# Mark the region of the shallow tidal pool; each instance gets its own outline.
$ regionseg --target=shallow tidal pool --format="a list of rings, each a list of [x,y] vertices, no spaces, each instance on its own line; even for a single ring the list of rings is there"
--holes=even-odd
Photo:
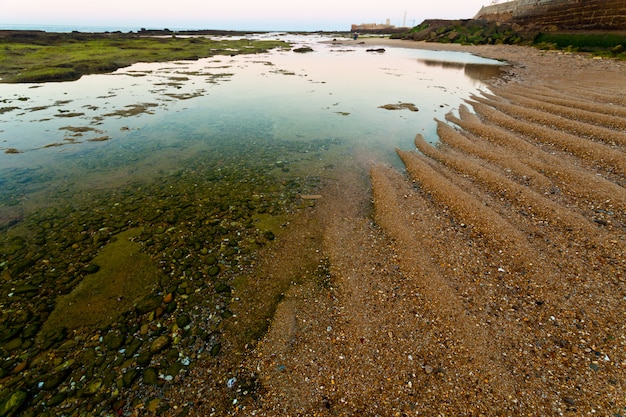
[[[418,133],[435,143],[437,123],[473,94],[486,89],[484,78],[497,75],[501,63],[466,54],[386,47],[384,53],[345,38],[338,43],[324,37],[271,34],[312,52],[276,51],[265,54],[216,57],[192,61],[146,64],[140,63],[111,74],[86,76],[75,82],[36,84],[0,84],[0,381],[0,398],[10,398],[34,415],[60,407],[67,416],[86,409],[95,415],[126,406],[118,400],[136,384],[157,387],[172,380],[203,354],[218,358],[222,347],[221,330],[231,315],[233,277],[252,266],[255,250],[273,242],[291,213],[314,205],[318,185],[357,150],[373,160],[399,166],[394,148],[414,149],[413,140]],[[258,329],[250,329],[248,338],[258,337],[267,324],[263,316]],[[275,303],[279,294],[268,296],[268,303]]]

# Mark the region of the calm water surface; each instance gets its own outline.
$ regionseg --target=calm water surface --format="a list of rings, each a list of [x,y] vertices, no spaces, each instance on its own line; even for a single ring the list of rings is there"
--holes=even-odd
[[[463,53],[387,48],[385,53],[366,52],[364,46],[348,42],[338,46],[322,42],[325,38],[284,36],[288,40],[311,46],[315,52],[305,54],[283,51],[247,56],[217,57],[191,62],[137,64],[112,74],[87,76],[75,82],[22,85],[0,85],[0,150],[19,153],[3,153],[0,159],[3,179],[11,174],[5,168],[40,169],[50,164],[66,163],[75,158],[87,158],[123,149],[127,153],[149,142],[178,149],[165,157],[174,165],[179,150],[193,147],[198,150],[227,131],[249,141],[255,138],[308,141],[328,139],[365,144],[387,150],[391,154],[395,146],[410,147],[415,133],[421,133],[431,140],[436,140],[433,117],[441,119],[471,94],[485,87],[479,78],[496,68],[498,63]],[[384,110],[378,106],[400,102],[416,104],[420,112]]]
[[[142,187],[164,188],[161,182],[169,176],[186,176],[190,186],[197,187],[198,181],[228,169],[241,171],[243,183],[247,172],[254,172],[268,182],[298,181],[301,188],[309,176],[319,178],[321,172],[348,157],[356,146],[367,151],[377,160],[399,166],[394,148],[412,149],[414,136],[419,132],[431,141],[437,141],[434,118],[442,120],[447,112],[454,111],[469,95],[486,88],[482,79],[498,73],[499,63],[463,53],[389,48],[383,53],[366,51],[366,47],[348,39],[337,44],[322,36],[260,35],[283,38],[299,46],[310,46],[314,52],[273,51],[265,54],[215,57],[192,62],[140,63],[111,74],[86,76],[75,82],[36,84],[0,84],[0,230],[23,236],[33,232],[19,229],[20,223],[35,214],[31,222],[41,222],[41,209],[90,211],[98,199],[114,191],[140,195]],[[419,111],[383,109],[379,106],[411,102]],[[0,267],[11,264],[5,254]],[[189,189],[174,191],[188,195]],[[237,178],[231,178],[232,185],[240,182]],[[131,225],[138,220],[125,220]]]
[[[238,185],[259,182],[275,186],[244,191],[285,197],[281,184],[295,182],[298,193],[312,192],[319,178],[350,155],[355,148],[370,153],[372,159],[398,166],[395,148],[413,149],[413,137],[419,132],[431,141],[437,141],[434,118],[442,120],[447,112],[454,111],[470,95],[486,88],[482,80],[498,73],[500,63],[464,53],[387,48],[384,53],[367,51],[365,46],[348,39],[338,44],[325,37],[271,34],[259,37],[280,37],[299,46],[310,46],[314,52],[302,53],[276,50],[266,54],[214,57],[191,62],[140,63],[111,74],[86,76],[75,82],[36,84],[0,84],[0,230],[6,233],[5,239],[41,234],[49,235],[51,230],[33,231],[32,225],[43,223],[50,229],[65,228],[61,218],[73,213],[76,221],[99,205],[126,205],[130,203],[112,194],[134,195],[136,199],[164,188],[164,182],[174,177],[181,189],[172,188],[171,195],[187,196],[208,178],[239,193]],[[116,220],[113,233],[145,221],[144,217],[128,216]],[[411,103],[420,111],[381,109],[381,105]],[[3,252],[0,267],[7,268],[17,261]],[[81,234],[91,234],[101,216],[96,216]]]
[[[338,46],[321,37],[291,36],[286,39],[315,50],[305,54],[282,50],[260,55],[215,57],[192,62],[138,64],[112,74],[87,76],[75,82],[13,85],[0,84],[0,353],[0,375],[7,384],[3,392],[37,416],[55,403],[59,416],[69,410],[93,409],[92,415],[109,415],[112,409],[117,412],[139,392],[161,398],[168,385],[135,381],[138,374],[158,370],[160,381],[170,382],[192,362],[209,356],[226,373],[234,351],[258,339],[290,281],[272,283],[267,292],[248,299],[235,297],[253,276],[254,252],[274,239],[293,213],[315,205],[315,199],[301,197],[316,194],[324,180],[338,177],[337,168],[356,154],[400,167],[394,148],[411,149],[417,132],[436,142],[434,117],[441,120],[473,93],[485,88],[481,78],[498,73],[498,63],[465,54],[387,48],[385,53],[369,52],[352,40]],[[222,334],[232,317],[232,303],[256,313],[241,332]],[[162,353],[152,345],[163,339],[163,328],[174,345]],[[409,102],[420,111],[383,109],[379,106]],[[28,362],[28,379],[13,370]],[[54,362],[47,361],[49,349],[55,349]],[[218,400],[233,403],[227,391]],[[44,381],[55,381],[50,391]]]
[[[66,199],[72,200],[87,191],[117,189],[138,181],[147,183],[185,168],[192,160],[205,162],[231,159],[243,168],[258,170],[257,166],[279,168],[281,172],[306,172],[312,165],[325,166],[342,151],[349,156],[351,147],[358,146],[372,153],[372,158],[397,166],[394,148],[412,148],[413,137],[419,132],[431,141],[437,141],[434,118],[442,120],[447,112],[453,111],[471,94],[486,88],[481,79],[497,73],[499,63],[463,53],[387,48],[384,53],[367,52],[363,45],[346,39],[341,46],[324,37],[273,35],[310,48],[315,52],[272,51],[266,54],[242,56],[221,56],[190,62],[137,64],[111,74],[86,76],[75,82],[38,84],[0,85],[0,227],[4,229],[25,218],[30,212]],[[382,109],[380,105],[413,103],[420,111]]]

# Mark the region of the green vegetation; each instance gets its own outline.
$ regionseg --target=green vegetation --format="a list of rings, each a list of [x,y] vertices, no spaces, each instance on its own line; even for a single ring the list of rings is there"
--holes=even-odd
[[[540,33],[535,37],[534,44],[541,49],[553,49],[566,50],[574,52],[590,52],[596,55],[626,59],[624,45],[626,45],[626,35],[610,33]]]
[[[617,33],[568,32],[558,32],[540,33],[536,31],[519,29],[505,23],[468,19],[470,20],[426,20],[406,33],[394,35],[391,38],[412,39],[410,40],[444,43],[454,43],[478,45],[483,44],[518,44],[531,45],[541,49],[550,50],[563,50],[573,52],[588,52],[598,56],[626,59],[626,35]]]
[[[475,44],[518,44],[524,42],[524,37],[512,30],[510,26],[493,22],[474,20],[428,20],[413,28],[409,32],[395,37],[423,41],[446,43]]]
[[[0,35],[0,81],[13,83],[75,80],[86,74],[110,72],[137,62],[159,62],[177,60],[191,60],[218,55],[252,54],[266,51],[276,48],[286,48],[290,45],[282,41],[241,39],[235,40],[216,40],[204,37],[180,37],[172,36],[162,37],[115,33],[91,34],[76,33],[66,34],[50,34],[41,32],[10,33]]]

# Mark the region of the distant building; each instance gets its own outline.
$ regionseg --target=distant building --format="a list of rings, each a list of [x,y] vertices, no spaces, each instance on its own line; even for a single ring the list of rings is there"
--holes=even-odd
[[[359,25],[354,24],[350,27],[352,32],[360,32],[358,31],[365,32],[374,31],[379,32],[390,31],[394,32],[395,31],[406,29],[407,28],[403,28],[397,27],[391,24],[391,19],[387,19],[385,23],[362,23]]]

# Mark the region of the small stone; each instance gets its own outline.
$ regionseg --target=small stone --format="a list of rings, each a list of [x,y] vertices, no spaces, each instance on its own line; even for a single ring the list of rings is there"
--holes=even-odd
[[[119,349],[123,344],[125,339],[123,335],[114,333],[108,333],[108,334],[104,336],[103,340],[105,345],[108,350],[114,351]]]
[[[58,347],[58,350],[62,351],[66,351],[73,350],[78,344],[79,343],[75,340],[71,339],[65,342]]]
[[[136,360],[138,365],[144,367],[150,364],[151,358],[151,352],[150,352],[146,350],[146,351],[141,352],[138,356]]]
[[[124,353],[126,358],[130,358],[134,356],[143,343],[144,342],[140,339],[134,338],[128,345],[125,352]]]
[[[54,395],[46,402],[46,406],[51,407],[53,407],[62,403],[67,397],[67,392],[61,392]]]
[[[161,304],[162,300],[162,296],[153,295],[149,295],[138,302],[135,308],[138,314],[144,314],[156,310]]]
[[[178,328],[183,328],[187,326],[191,321],[190,317],[188,315],[185,314],[179,315],[176,320],[176,324],[180,327]]]
[[[152,413],[156,413],[159,407],[159,405],[161,401],[159,398],[154,398],[149,402],[147,407],[148,411]]]
[[[53,390],[56,388],[67,379],[71,372],[70,368],[48,375],[45,379],[42,388],[49,391]]]
[[[172,314],[177,308],[177,304],[175,301],[167,304],[166,305],[165,312],[169,314]]]
[[[26,360],[19,363],[19,364],[15,366],[11,372],[14,374],[16,374],[20,373],[25,370],[28,364],[28,361]]]
[[[158,373],[157,369],[153,367],[149,367],[144,371],[142,379],[142,382],[147,385],[157,385],[158,383]]]
[[[20,408],[27,399],[27,393],[23,391],[19,390],[8,395],[4,400],[0,401],[0,416],[5,417],[11,416],[15,415]]]
[[[98,378],[88,383],[83,392],[86,395],[93,395],[98,392],[103,383],[102,379]]]
[[[171,303],[173,301],[174,297],[173,293],[169,293],[164,297],[163,302],[167,304]]]
[[[139,371],[136,369],[131,369],[127,371],[122,375],[122,387],[127,388],[131,387],[134,381],[137,377],[139,375]]]
[[[224,283],[220,283],[216,285],[215,290],[218,293],[230,293],[231,291],[231,287]]]
[[[8,342],[3,346],[5,350],[10,351],[12,351],[19,348],[22,344],[23,342],[21,338],[16,338],[14,339],[13,339]]]
[[[170,375],[175,378],[184,367],[184,365],[180,362],[177,361],[173,363],[173,364],[169,366],[166,373],[168,375]]]
[[[95,264],[90,264],[83,268],[83,272],[87,274],[93,274],[99,271],[100,268],[101,267]]]
[[[153,341],[150,347],[150,352],[154,354],[164,349],[169,345],[171,341],[168,335],[162,335]]]
[[[210,347],[210,355],[213,357],[215,357],[220,353],[221,349],[221,344],[219,343],[217,343]]]

